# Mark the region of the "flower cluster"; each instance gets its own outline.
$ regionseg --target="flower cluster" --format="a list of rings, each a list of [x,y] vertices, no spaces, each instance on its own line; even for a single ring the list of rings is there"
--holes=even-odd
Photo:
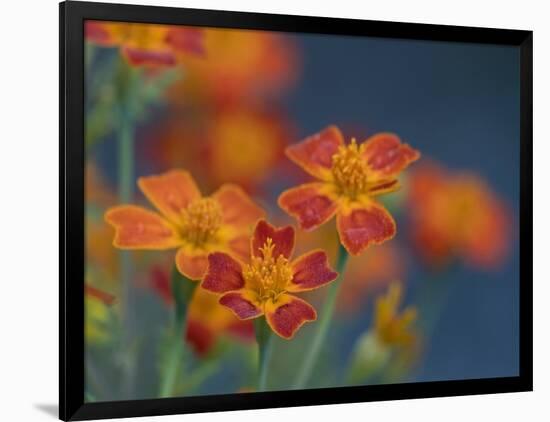
[[[295,230],[291,226],[276,228],[263,219],[264,213],[239,186],[224,184],[209,197],[203,197],[190,174],[183,170],[173,170],[160,175],[143,177],[138,180],[138,187],[159,212],[154,212],[136,205],[122,205],[110,208],[104,217],[115,229],[114,246],[123,249],[143,249],[160,250],[177,248],[175,263],[180,273],[192,280],[201,280],[201,289],[220,295],[219,304],[228,308],[242,321],[264,316],[270,328],[282,338],[291,339],[303,323],[317,319],[315,308],[294,294],[323,287],[337,278],[337,273],[329,267],[327,252],[318,249],[292,259],[295,241]],[[391,134],[377,134],[360,145],[353,140],[347,146],[338,128],[332,126],[286,149],[287,157],[321,180],[284,191],[279,198],[280,207],[297,219],[303,229],[312,230],[336,215],[340,241],[350,254],[359,255],[371,244],[379,244],[395,236],[396,228],[393,217],[375,197],[398,190],[398,174],[419,157],[419,153]],[[255,225],[251,238],[250,230]]]

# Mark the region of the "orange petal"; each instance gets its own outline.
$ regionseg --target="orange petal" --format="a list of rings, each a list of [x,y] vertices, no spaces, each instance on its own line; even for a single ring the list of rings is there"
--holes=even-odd
[[[388,193],[397,191],[400,187],[399,182],[396,178],[391,180],[381,180],[374,183],[369,184],[368,192],[370,196],[375,196]]]
[[[265,212],[257,205],[256,205],[244,190],[238,186],[230,184],[224,184],[211,196],[220,203],[223,215],[224,223],[238,227],[246,227],[254,225],[259,219],[265,217]]]
[[[327,190],[327,185],[323,183],[309,183],[287,190],[280,195],[278,201],[279,206],[290,215],[297,219],[302,229],[307,230],[312,230],[326,222],[334,216],[338,209],[338,204],[335,196],[330,194]]]
[[[310,304],[295,296],[287,294],[283,294],[274,302],[270,300],[265,304],[265,313],[267,321],[273,331],[283,338],[287,339],[291,339],[299,328],[306,322],[316,320],[317,316],[314,308]]]
[[[250,235],[241,235],[228,240],[227,245],[231,254],[245,263],[250,257]]]
[[[316,289],[336,279],[339,274],[331,270],[328,263],[328,258],[325,252],[321,250],[316,250],[303,255],[299,257],[292,263],[293,277],[290,283],[286,286],[286,290],[290,292],[298,292]]]
[[[364,156],[371,170],[376,173],[381,177],[394,176],[406,168],[411,163],[420,158],[420,153],[416,150],[412,148],[407,144],[403,144],[397,135],[390,133],[380,133],[371,137],[365,141],[365,147]]]
[[[244,320],[255,318],[263,314],[261,303],[255,292],[247,289],[242,289],[238,291],[232,291],[225,294],[220,298],[219,303],[224,306],[229,307],[239,319]]]
[[[206,272],[208,264],[207,254],[202,251],[195,251],[189,246],[185,245],[178,250],[175,260],[179,272],[191,280],[199,280],[203,278]]]
[[[268,223],[264,220],[260,220],[256,226],[251,244],[251,248],[252,255],[259,257],[263,257],[263,253],[260,249],[265,245],[268,238],[272,239],[274,246],[272,256],[276,258],[282,255],[288,259],[293,254],[295,239],[295,232],[293,226],[288,226],[280,228],[276,228]]]
[[[111,208],[105,213],[105,220],[115,228],[114,246],[123,249],[154,249],[158,250],[174,248],[182,244],[175,228],[166,220],[158,214],[141,207],[132,205],[124,205]]]
[[[131,65],[136,66],[173,66],[177,63],[175,55],[170,50],[151,50],[129,47],[122,47],[122,53]]]
[[[344,145],[343,137],[339,129],[335,126],[329,126],[320,132],[307,138],[299,143],[286,148],[285,152],[289,159],[290,159],[311,175],[322,180],[328,181],[332,179],[331,166],[332,168],[332,157],[338,150],[339,146]]]
[[[396,225],[394,220],[390,213],[381,205],[373,201],[369,201],[368,204],[351,207],[343,207],[337,216],[337,229],[339,233],[341,243],[351,255],[360,255],[371,243],[379,244],[392,238],[396,232]]]
[[[182,212],[189,204],[192,201],[201,197],[201,195],[192,177],[188,172],[181,170],[173,170],[163,174],[138,178],[138,184],[141,190],[151,203],[169,219],[174,223],[178,222]]]
[[[208,265],[206,275],[205,275],[201,285],[203,289],[218,293],[223,293],[234,290],[237,290],[243,287],[245,283],[243,277],[241,264],[229,255],[221,252],[216,252],[208,255]]]

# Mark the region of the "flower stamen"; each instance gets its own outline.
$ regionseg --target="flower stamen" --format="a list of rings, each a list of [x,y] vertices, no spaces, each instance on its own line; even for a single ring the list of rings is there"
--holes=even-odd
[[[285,292],[285,288],[292,278],[292,271],[288,259],[281,255],[274,257],[273,253],[275,246],[271,238],[267,238],[266,243],[259,249],[262,253],[262,257],[252,256],[251,263],[244,268],[243,275],[246,283],[252,287],[258,294],[262,301],[270,299],[276,301],[279,296]]]
[[[358,146],[355,139],[352,139],[351,144],[340,146],[337,153],[332,158],[332,172],[336,185],[342,194],[354,199],[360,194],[367,191],[367,174],[368,170],[366,161],[363,157],[365,147],[364,144]]]
[[[222,212],[221,207],[218,202],[210,198],[201,198],[191,202],[185,210],[183,210],[181,217],[181,223],[183,235],[186,239],[195,245],[199,246],[214,238],[222,223]]]

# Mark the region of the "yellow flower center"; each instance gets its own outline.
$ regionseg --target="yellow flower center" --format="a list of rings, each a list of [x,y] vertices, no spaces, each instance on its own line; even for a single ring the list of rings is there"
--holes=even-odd
[[[354,138],[349,145],[340,146],[338,151],[332,158],[332,172],[336,184],[341,193],[353,199],[355,199],[359,194],[367,191],[367,174],[368,170],[366,161],[363,157],[364,149],[364,144],[358,146]]]
[[[273,251],[275,246],[271,238],[267,238],[266,243],[259,249],[262,251],[263,257],[252,256],[251,263],[244,268],[243,275],[246,283],[255,289],[262,301],[265,301],[269,299],[276,300],[279,295],[285,292],[285,288],[292,278],[292,271],[288,260],[282,254],[274,258]]]
[[[183,234],[186,239],[197,246],[201,245],[212,239],[216,234],[222,223],[222,211],[218,202],[210,198],[200,198],[190,203],[186,209],[182,212],[181,219]]]

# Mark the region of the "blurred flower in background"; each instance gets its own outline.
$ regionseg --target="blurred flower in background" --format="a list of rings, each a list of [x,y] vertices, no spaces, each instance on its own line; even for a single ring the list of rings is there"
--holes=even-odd
[[[510,226],[511,221],[509,209],[480,177],[470,172],[452,172],[432,163],[416,169],[410,176],[408,194],[408,205],[412,240],[418,251],[428,264],[440,267],[453,258],[460,258],[472,266],[487,269],[494,269],[502,263],[508,251],[511,233]]]
[[[270,102],[291,86],[297,77],[298,57],[294,44],[290,41],[290,37],[268,32],[247,30],[204,29],[204,50],[209,60],[201,60],[195,56],[186,56],[184,60],[187,74],[171,91],[169,95],[172,102],[185,106],[191,102],[195,104],[205,104],[210,107],[238,103],[260,103]]]
[[[417,318],[417,311],[415,307],[407,307],[402,311],[398,311],[402,301],[402,288],[400,283],[394,281],[389,287],[386,293],[377,298],[375,306],[375,312],[372,327],[361,336],[356,344],[353,354],[350,369],[350,378],[355,382],[363,382],[368,379],[380,382],[394,379],[407,374],[411,366],[417,359],[420,345],[418,334],[413,326]],[[381,379],[375,377],[385,377]]]
[[[405,275],[406,270],[405,257],[400,248],[392,242],[384,244],[372,249],[361,259],[350,260],[346,271],[345,288],[340,291],[338,298],[338,309],[341,314],[351,314],[362,311],[366,300],[369,296],[378,292],[385,288],[394,280],[398,279],[402,280]]]
[[[268,177],[285,161],[283,151],[291,136],[292,131],[290,123],[283,113],[263,111],[247,107],[233,106],[213,111],[209,114],[195,117],[183,116],[166,120],[146,138],[145,151],[158,168],[184,167],[193,171],[205,189],[212,189],[222,183],[237,183],[249,192],[257,192],[268,181]]]
[[[251,321],[243,321],[239,319],[227,308],[219,304],[216,296],[202,289],[196,289],[190,304],[189,312],[186,330],[186,338],[199,356],[206,356],[213,348],[221,336],[228,336],[235,340],[251,343],[255,340],[253,325]],[[172,295],[169,273],[164,267],[154,266],[151,271],[151,287],[162,299],[167,306],[173,306],[174,301]]]
[[[85,338],[87,343],[100,345],[105,343],[110,340],[113,334],[109,323],[111,319],[111,308],[116,301],[114,296],[90,285],[86,283],[85,288]]]
[[[175,66],[182,55],[187,54],[200,57],[204,56],[203,35],[203,30],[189,27],[128,23],[92,21],[86,21],[85,28],[85,35],[87,40],[103,47],[112,47],[119,48],[123,57],[133,66]]]

